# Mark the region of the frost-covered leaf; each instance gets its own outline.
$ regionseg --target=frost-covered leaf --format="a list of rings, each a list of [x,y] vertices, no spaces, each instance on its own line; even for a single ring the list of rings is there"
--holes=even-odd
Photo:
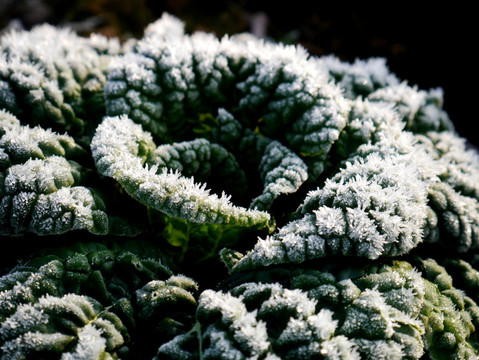
[[[85,156],[87,152],[77,144],[73,138],[67,135],[62,135],[54,132],[49,129],[44,129],[38,126],[33,128],[22,125],[16,116],[2,109],[0,112],[0,146],[2,157],[0,165],[0,169],[4,169],[9,165],[23,163],[30,159],[44,159],[50,156],[61,156],[72,160],[79,159]]]
[[[121,319],[122,333],[128,339],[122,346],[122,358],[129,356],[151,355],[159,345],[188,330],[193,325],[198,290],[197,285],[193,280],[181,275],[174,275],[165,262],[165,255],[149,243],[137,241],[126,241],[111,243],[107,245],[100,242],[82,242],[70,246],[42,249],[39,255],[14,268],[8,273],[0,277],[0,326],[3,328],[15,326],[17,332],[22,330],[21,326],[28,326],[26,319],[10,325],[21,309],[38,303],[47,297],[55,302],[71,293],[87,298],[97,306],[108,310],[108,319]],[[56,317],[53,312],[48,318],[40,317],[42,325],[37,329],[40,334],[45,327],[54,328],[61,325],[61,329],[72,321],[71,316],[66,315],[64,320],[60,312]],[[87,352],[101,349],[101,341],[95,338],[93,332],[85,330],[84,344],[80,338],[76,346],[78,350]],[[102,321],[97,327],[101,334],[107,330],[99,326],[110,326]],[[70,356],[65,347],[59,349],[65,357]],[[14,336],[6,335],[1,339],[6,341]],[[82,331],[78,331],[78,336],[82,336]],[[67,342],[75,341],[74,337]],[[69,350],[74,345],[68,345]]]
[[[161,346],[158,353],[158,358],[174,359],[177,353],[185,359],[227,359],[250,358],[313,359],[319,358],[332,359],[419,359],[424,353],[422,337],[424,329],[419,317],[422,307],[424,292],[423,278],[410,264],[396,261],[393,265],[365,266],[354,268],[338,265],[333,272],[298,267],[293,269],[281,268],[245,273],[223,284],[225,289],[221,291],[206,290],[200,295],[197,313],[198,322],[191,331],[191,335],[182,335]]]
[[[332,56],[313,57],[304,48],[261,40],[247,33],[220,37],[202,32],[186,34],[184,22],[166,13],[145,29],[144,36],[121,45],[118,40],[96,35],[81,37],[68,30],[45,25],[26,31],[13,31],[0,36],[0,234],[26,259],[9,271],[9,265],[17,260],[9,250],[2,256],[0,283],[0,358],[115,359],[249,359],[254,360],[351,359],[477,359],[479,346],[477,246],[479,242],[479,157],[458,134],[444,109],[442,89],[422,90],[391,74],[384,58],[358,59],[348,64]],[[113,235],[138,235],[140,225],[144,232],[124,248]],[[70,236],[83,235],[83,243],[71,246]],[[58,247],[65,240],[71,247]]]
[[[299,188],[308,178],[308,167],[301,158],[287,148],[276,141],[272,141],[265,148],[259,167],[260,176],[264,185],[263,193],[252,201],[251,208],[256,208],[260,210],[265,210],[269,208],[275,199],[281,195],[291,193],[295,193]]]
[[[61,234],[71,230],[86,230],[98,234],[104,234],[115,231],[107,211],[104,199],[98,191],[86,185],[86,179],[92,171],[77,162],[85,159],[87,152],[70,137],[37,127],[32,128],[26,125],[21,125],[17,118],[1,109],[0,114],[0,232],[4,235],[17,235],[25,233],[33,233],[41,235]]]
[[[441,266],[445,268],[447,272],[454,280],[454,286],[464,291],[466,295],[473,299],[477,302],[479,299],[479,270],[478,270],[475,262],[466,260],[459,258],[455,258],[447,257],[447,253],[445,260],[436,260]]]
[[[426,223],[428,213],[427,198],[430,184],[436,181],[434,163],[421,148],[414,148],[411,136],[398,131],[393,127],[382,131],[380,141],[373,145],[366,144],[359,148],[356,156],[350,159],[336,175],[326,180],[324,186],[309,193],[298,210],[298,218],[289,222],[272,235],[258,241],[253,250],[250,251],[234,265],[234,271],[281,263],[301,263],[307,260],[332,255],[359,256],[374,259],[383,256],[396,256],[408,253],[422,241],[422,230]],[[417,158],[422,160],[418,165]]]
[[[360,146],[370,143],[374,144],[381,140],[381,133],[386,129],[392,127],[399,126],[400,117],[393,105],[385,102],[371,102],[367,100],[357,99],[352,101],[347,124],[333,148],[334,153],[339,161],[346,160],[355,153]]]
[[[479,309],[477,303],[460,289],[455,287],[455,282],[445,269],[433,259],[418,260],[418,266],[425,278],[425,304],[421,312],[421,317],[425,325],[425,345],[432,360],[459,359],[472,359],[479,357],[479,344],[476,331],[479,325]]]
[[[454,131],[454,126],[449,117],[443,108],[443,93],[442,89],[434,89],[427,91],[423,90],[419,90],[417,86],[410,86],[405,82],[382,88],[369,95],[368,99],[372,101],[378,101],[392,103],[400,114],[408,129],[416,133],[424,133],[430,131]]]
[[[388,69],[385,58],[371,58],[363,60],[357,59],[352,63],[345,62],[333,55],[320,57],[318,62],[320,66],[325,68],[328,72],[333,81],[337,83],[343,90],[347,98],[354,99],[361,97],[366,97],[376,90],[390,86],[397,85],[399,82],[398,78]]]
[[[385,58],[356,59],[353,63],[343,62],[334,55],[319,57],[318,66],[325,68],[331,78],[342,90],[345,96],[353,101],[362,100],[385,103],[391,105],[399,114],[400,119],[405,122],[407,129],[417,133],[424,133],[428,131],[454,131],[454,126],[447,113],[443,108],[443,90],[439,88],[427,91],[419,89],[415,86],[408,85],[406,81],[402,81],[388,69]]]
[[[40,298],[33,304],[28,303],[20,305],[16,308],[14,313],[2,322],[0,328],[0,359],[19,359],[36,358],[40,356],[59,356],[63,359],[89,359],[112,358],[116,357],[127,340],[128,334],[120,319],[93,299],[75,294],[68,294],[61,297],[56,297],[48,295]]]
[[[244,172],[232,154],[222,146],[215,143],[211,143],[202,137],[194,140],[170,144],[161,145],[148,155],[147,165],[152,166],[156,166],[160,169],[166,169],[173,172],[180,172],[182,176],[194,178],[196,182],[201,183],[205,182],[211,187],[215,189],[227,189],[232,194],[240,196],[246,191],[247,185],[247,180]]]
[[[0,40],[0,107],[8,110],[18,117],[23,123],[33,125],[39,124],[57,131],[69,131],[76,136],[88,135],[104,113],[103,87],[106,80],[107,66],[111,58],[122,52],[118,39],[108,39],[102,35],[94,34],[87,38],[79,36],[69,29],[56,27],[46,24],[37,26],[30,30],[12,31],[2,36]]]
[[[279,141],[294,151],[317,161],[318,173],[345,123],[348,105],[338,88],[329,83],[326,72],[309,59],[305,50],[299,47],[268,43],[254,38],[226,37],[219,39],[210,34],[200,33],[180,36],[176,30],[174,36],[154,36],[154,30],[147,32],[132,51],[115,59],[112,64],[105,90],[107,112],[109,116],[126,115],[162,141],[170,143],[191,138],[202,126],[203,115],[227,111],[239,122],[234,125],[236,131],[240,129],[256,130],[263,135]],[[151,27],[163,29],[163,20],[168,28],[169,19],[161,19]]]
[[[425,136],[418,137],[419,141],[426,146],[427,150],[436,161],[439,172],[440,183],[434,184],[429,191],[429,205],[432,211],[432,223],[436,223],[440,233],[436,232],[426,240],[433,242],[440,242],[450,248],[463,252],[477,248],[479,243],[479,156],[476,149],[468,147],[466,140],[451,132],[430,132]]]
[[[202,185],[191,178],[183,176],[179,173],[159,168],[154,165],[149,168],[145,164],[148,154],[155,152],[155,145],[149,133],[145,132],[140,125],[134,123],[126,116],[120,117],[107,117],[98,128],[92,142],[92,152],[97,168],[101,173],[118,181],[129,194],[140,202],[168,215],[175,218],[180,218],[193,223],[204,223],[243,226],[265,226],[271,217],[266,213],[233,205],[225,194],[220,197],[211,193]]]
[[[144,33],[144,37],[162,37],[166,38],[179,37],[183,36],[185,33],[185,24],[181,20],[174,16],[170,14],[165,12],[159,19],[149,24],[145,29]]]

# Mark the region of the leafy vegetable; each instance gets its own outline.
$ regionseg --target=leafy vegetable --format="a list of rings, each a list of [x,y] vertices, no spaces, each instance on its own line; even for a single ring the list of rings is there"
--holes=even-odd
[[[206,168],[211,168],[211,161],[221,167],[226,176],[237,176],[235,172],[241,172],[233,160],[228,165],[228,158],[221,162],[222,155],[227,155],[221,147],[210,145],[206,140],[201,142],[178,145],[168,152],[165,145],[156,149],[152,140],[140,127],[127,118],[122,118],[106,118],[98,128],[92,143],[92,153],[99,171],[104,175],[112,177],[120,183],[126,191],[139,201],[165,213],[170,216],[197,223],[230,224],[236,224],[240,226],[253,226],[257,224],[266,224],[269,219],[268,214],[236,207],[230,203],[225,195],[220,198],[209,194],[204,187],[195,184],[191,177],[182,176],[179,172],[166,171],[168,161],[175,162],[171,157],[176,155],[180,158],[184,158],[186,164],[180,164],[180,168],[187,167],[186,172],[201,172],[202,168],[196,171],[193,169],[202,165]],[[176,150],[181,146],[186,149],[180,153]],[[225,165],[230,167],[225,172]]]
[[[121,53],[121,46],[117,39],[110,40],[103,36],[95,34],[88,38],[79,37],[69,29],[61,29],[45,24],[28,31],[13,31],[3,36],[0,41],[0,107],[7,110],[23,120],[26,124],[41,125],[47,128],[52,128],[56,131],[67,131],[77,137],[89,136],[102,116],[104,110],[103,87],[106,80],[107,68],[110,58]]]
[[[17,118],[4,110],[0,110],[0,154],[1,158],[0,171],[0,234],[14,235],[30,232],[41,235],[61,234],[73,230],[87,230],[94,234],[123,233],[136,233],[135,225],[130,225],[125,221],[124,225],[117,226],[115,218],[108,216],[104,197],[101,192],[87,186],[92,181],[89,177],[93,170],[82,166],[79,162],[88,154],[72,137],[55,133],[37,126],[32,128],[27,125],[21,125]]]
[[[0,36],[0,235],[12,249],[2,255],[0,279],[0,359],[254,359],[258,360],[299,359],[474,359],[479,357],[479,269],[479,153],[455,132],[453,122],[444,109],[442,89],[423,90],[396,77],[381,58],[359,59],[350,64],[332,56],[313,57],[304,48],[261,40],[244,33],[219,38],[202,32],[187,34],[183,22],[166,14],[146,28],[143,37],[125,43],[95,35],[84,39],[69,30],[43,25],[28,31],[15,31]]]
[[[426,327],[426,345],[432,359],[471,358],[476,357],[479,349],[475,331],[478,325],[478,307],[475,301],[469,297],[462,291],[453,287],[453,280],[443,267],[438,265],[436,261],[431,259],[421,261],[420,265],[426,278],[431,282],[426,282],[426,302],[422,311],[423,320]]]
[[[280,268],[247,274],[240,285],[229,288],[226,292],[206,290],[200,296],[197,314],[198,323],[190,334],[182,335],[159,348],[158,358],[176,359],[175,354],[190,351],[201,354],[200,358],[214,359],[229,358],[302,359],[324,358],[329,359],[365,359],[374,358],[387,359],[418,358],[424,353],[422,338],[424,327],[419,319],[424,295],[424,285],[421,276],[407,263],[397,263],[390,266],[367,266],[363,269],[340,269],[338,275],[316,269],[292,269]],[[196,339],[200,339],[200,345],[190,350]],[[351,278],[347,276],[348,272],[355,275]],[[364,275],[358,276],[363,271]]]
[[[99,358],[106,355],[92,355],[88,351],[108,352],[112,358],[123,357],[147,356],[152,349],[173,336],[186,331],[192,325],[198,289],[196,283],[189,278],[174,274],[165,262],[163,254],[149,244],[122,242],[109,243],[85,242],[41,251],[46,255],[41,254],[15,267],[0,279],[0,319],[2,324],[0,331],[3,346],[2,355],[4,359],[28,357],[36,351],[54,356],[58,354],[86,359]],[[77,355],[67,355],[74,345],[80,348]],[[95,346],[91,350],[81,348]]]

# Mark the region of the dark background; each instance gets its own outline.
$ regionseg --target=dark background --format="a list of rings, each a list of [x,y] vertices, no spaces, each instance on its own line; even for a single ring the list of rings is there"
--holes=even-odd
[[[471,6],[452,5],[444,6],[417,2],[411,4],[388,2],[382,7],[354,3],[332,2],[294,0],[286,4],[275,1],[219,1],[167,0],[159,1],[137,0],[68,0],[0,0],[0,28],[21,27],[28,29],[36,24],[46,22],[53,24],[71,26],[81,34],[97,32],[126,39],[130,37],[141,37],[144,27],[159,17],[165,11],[182,19],[185,23],[187,31],[204,30],[220,35],[248,31],[280,41],[301,44],[315,55],[334,54],[346,61],[353,61],[357,58],[385,57],[391,71],[410,84],[426,90],[439,87],[444,90],[444,107],[455,124],[459,133],[475,145],[479,145],[476,127],[479,100],[477,93],[478,75],[476,55],[477,38],[478,34],[476,12]]]

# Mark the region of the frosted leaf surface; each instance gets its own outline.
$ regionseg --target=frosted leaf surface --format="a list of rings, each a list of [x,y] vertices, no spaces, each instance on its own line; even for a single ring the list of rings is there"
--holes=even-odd
[[[340,136],[333,149],[339,160],[347,159],[353,155],[361,145],[364,145],[369,143],[374,144],[381,141],[382,132],[397,128],[395,131],[402,131],[402,126],[400,123],[400,114],[394,109],[394,105],[386,102],[372,102],[367,100],[357,99],[352,101],[347,124]]]
[[[379,89],[367,97],[371,101],[383,101],[392,103],[400,114],[408,129],[416,133],[424,133],[430,131],[454,131],[454,127],[448,115],[443,109],[443,93],[441,89],[424,90],[420,90],[415,86],[410,86],[404,81],[399,84]]]
[[[87,230],[93,233],[104,234],[110,232],[110,219],[107,215],[104,200],[94,189],[84,186],[90,170],[82,166],[76,161],[84,161],[87,153],[71,136],[58,134],[49,129],[24,125],[13,115],[0,109],[0,233],[7,235],[30,233],[45,235],[64,233],[71,230]]]
[[[162,37],[166,38],[175,37],[180,37],[184,35],[184,31],[185,25],[182,21],[175,17],[165,12],[159,19],[149,24],[145,29],[144,33],[144,37]]]
[[[478,316],[478,306],[475,300],[469,297],[463,289],[456,287],[456,282],[446,270],[433,259],[418,259],[417,267],[425,275],[425,304],[421,312],[421,317],[425,324],[425,342],[431,359],[436,360],[449,358],[462,359],[470,359],[479,357],[479,348],[476,330],[479,325]]]
[[[117,55],[122,51],[118,39],[109,39],[98,34],[87,37],[80,37],[69,29],[56,27],[46,24],[37,26],[28,31],[11,31],[0,38],[0,107],[5,108],[20,118],[23,122],[34,125],[40,124],[46,127],[51,127],[58,131],[70,131],[75,135],[84,135],[85,130],[90,131],[99,118],[98,114],[104,107],[102,96],[103,86],[106,81],[107,65],[112,57]]]
[[[67,358],[76,359],[80,354],[110,349],[118,339],[116,335],[111,339],[102,340],[105,334],[115,334],[114,327],[124,336],[128,337],[128,343],[121,345],[123,357],[126,350],[146,356],[152,354],[160,344],[169,340],[175,335],[182,333],[194,323],[194,315],[198,293],[198,285],[191,279],[181,275],[174,275],[166,264],[163,253],[146,241],[120,241],[108,244],[100,242],[79,242],[67,246],[42,249],[40,254],[17,266],[0,278],[0,327],[4,337],[15,338],[26,332],[32,332],[32,323],[37,327],[39,336],[47,329],[59,328],[58,332],[62,333],[65,327],[69,329],[78,323],[69,312],[64,314],[62,309],[53,308],[47,317],[44,309],[37,309],[43,298],[48,298],[51,303],[63,303],[63,298],[76,294],[79,298],[87,296],[95,310],[99,310],[98,320],[85,322],[85,328],[71,331],[64,334],[69,344],[74,341],[68,348],[58,348],[58,352]],[[85,318],[80,311],[85,308],[85,303],[75,307],[75,315]],[[95,330],[99,330],[100,338],[95,337]],[[0,346],[4,343],[0,334]],[[94,325],[94,329],[88,329],[89,325]]]
[[[438,231],[431,231],[426,240],[430,242],[440,242],[447,247],[462,252],[470,251],[478,247],[479,241],[479,189],[478,185],[479,177],[479,156],[476,149],[468,147],[466,140],[453,133],[447,132],[428,132],[427,136],[417,135],[418,142],[424,145],[426,149],[436,161],[439,171],[438,175],[440,182],[432,186],[429,192],[429,206],[432,211],[430,223],[437,224]]]
[[[386,60],[382,58],[357,59],[351,63],[345,62],[334,56],[321,56],[318,61],[319,66],[325,68],[332,80],[340,87],[347,98],[355,101],[359,99],[387,103],[393,106],[400,115],[401,120],[405,122],[407,129],[417,133],[424,133],[428,131],[450,131],[455,129],[443,107],[443,92],[441,88],[427,90],[421,90],[416,86],[411,86],[397,78],[395,74],[391,73],[386,64]]]
[[[179,336],[159,348],[158,358],[173,359],[176,353],[184,354],[186,359],[207,358],[257,358],[278,357],[282,359],[375,359],[403,358],[418,359],[425,353],[422,338],[424,327],[419,318],[423,303],[424,285],[421,275],[406,262],[396,262],[391,265],[363,267],[363,275],[358,276],[360,271],[339,265],[341,280],[332,273],[315,269],[291,268],[278,268],[244,273],[223,284],[223,291],[206,290],[200,295],[197,316],[198,322],[192,330],[191,336],[197,336],[196,341],[191,337]],[[356,275],[348,278],[347,273]]]
[[[238,122],[234,126],[236,131],[242,129],[256,130],[263,135],[279,141],[285,146],[304,156],[313,157],[319,163],[323,162],[345,123],[348,105],[338,88],[328,82],[327,74],[310,59],[306,51],[300,47],[266,43],[255,38],[226,37],[218,39],[212,35],[199,32],[191,35],[166,37],[147,34],[137,43],[132,51],[114,60],[105,89],[107,114],[111,116],[127,114],[134,122],[144,125],[144,129],[163,142],[171,143],[193,137],[200,131],[202,135],[212,138],[221,123],[217,123],[208,131],[203,125],[204,114],[216,114],[223,111],[230,112]],[[162,20],[154,25],[161,27]],[[231,144],[219,142],[225,147]]]
[[[241,140],[243,136],[243,127],[239,121],[229,112],[223,108],[219,108],[218,111],[218,115],[216,119],[216,125],[212,132],[212,140],[217,143],[222,144],[226,148],[231,151],[237,149]]]
[[[44,25],[29,30],[6,33],[0,39],[0,234],[31,239],[67,239],[62,233],[111,235],[111,229],[128,227],[126,219],[107,216],[113,210],[130,211],[132,223],[145,224],[148,240],[159,240],[179,268],[202,279],[198,282],[170,271],[152,259],[126,252],[119,254],[106,247],[92,253],[51,254],[18,267],[0,278],[0,342],[6,357],[36,356],[35,351],[52,351],[63,359],[149,357],[159,348],[156,359],[363,359],[476,358],[479,347],[475,262],[479,231],[479,156],[456,133],[443,107],[442,89],[422,90],[401,80],[389,71],[384,58],[374,58],[346,63],[333,56],[313,57],[304,48],[265,41],[248,34],[219,37],[201,32],[186,35],[184,23],[166,14],[145,29],[144,37],[124,45],[96,34],[84,39],[67,30]],[[450,274],[433,261],[417,258],[425,253],[439,261],[445,249],[470,260],[471,266],[447,264]],[[226,267],[218,271],[213,259],[219,253]],[[391,259],[400,256],[420,270]],[[196,271],[200,263],[214,267],[208,271]],[[198,285],[205,288],[198,302]],[[224,280],[225,269],[233,274]]]
[[[337,174],[326,180],[324,186],[310,192],[298,210],[298,218],[289,222],[268,238],[259,240],[253,249],[246,254],[234,267],[235,271],[273,264],[293,262],[298,263],[332,254],[365,257],[371,259],[375,259],[381,256],[395,256],[407,253],[423,240],[422,230],[425,225],[428,213],[427,200],[429,188],[437,179],[433,162],[422,149],[413,147],[412,138],[409,134],[400,132],[398,127],[383,129],[379,141],[375,144],[366,144],[359,148],[356,156],[351,158]],[[419,163],[413,159],[423,159]]]
[[[150,135],[142,130],[141,126],[134,123],[126,116],[106,118],[98,128],[92,142],[92,153],[98,169],[102,174],[112,177],[120,183],[131,196],[142,203],[150,206],[170,216],[183,219],[189,222],[246,226],[265,225],[269,219],[269,214],[236,206],[231,203],[225,193],[220,197],[207,191],[204,185],[196,183],[193,178],[184,177],[178,173],[159,169],[155,166],[148,168],[144,165],[148,154],[156,149]]]
[[[73,138],[67,135],[61,135],[54,132],[49,129],[44,129],[37,126],[33,128],[21,125],[19,120],[13,115],[4,110],[0,110],[0,148],[5,157],[0,166],[1,169],[8,165],[22,163],[30,159],[44,159],[49,156],[55,155],[65,157],[70,159],[74,159],[86,154],[86,151],[75,142]]]
[[[256,208],[260,210],[264,210],[268,209],[276,198],[282,194],[295,193],[299,188],[308,178],[308,167],[301,158],[277,141],[272,141],[265,148],[259,167],[259,173],[264,185],[263,193],[252,201],[251,208]]]
[[[15,312],[3,322],[0,328],[1,350],[1,359],[19,358],[19,356],[37,356],[37,354],[62,354],[62,359],[91,359],[92,354],[101,354],[101,356],[116,356],[116,352],[125,342],[123,325],[118,317],[111,313],[94,300],[90,298],[73,294],[69,294],[62,297],[47,296],[39,298],[35,304],[26,304],[18,306]],[[73,347],[73,351],[68,350]]]
[[[348,63],[341,60],[334,55],[320,57],[318,62],[319,66],[326,68],[332,80],[338,84],[344,92],[346,97],[350,99],[355,99],[359,97],[366,97],[377,89],[399,84],[399,81],[395,75],[391,73],[386,64],[386,59],[382,58],[371,58],[363,60],[357,59],[352,63]]]
[[[144,286],[136,291],[136,301],[140,310],[138,316],[141,318],[151,320],[150,318],[154,315],[156,311],[160,310],[164,307],[170,309],[183,310],[181,311],[193,313],[196,307],[196,295],[198,291],[198,286],[192,279],[182,276],[172,276],[164,281],[160,280],[153,280],[149,282]]]
[[[247,189],[247,182],[246,175],[236,160],[233,154],[220,145],[210,142],[203,138],[198,138],[190,141],[180,142],[158,146],[148,157],[147,162],[148,166],[156,166],[160,169],[166,169],[173,172],[180,172],[182,176],[194,178],[197,183],[205,182],[216,189],[220,188],[227,189],[231,194],[240,195]]]
[[[86,325],[78,334],[78,342],[72,352],[64,352],[60,359],[63,360],[76,360],[93,359],[100,358],[105,354],[106,340],[101,337],[101,331],[93,326],[91,325]]]

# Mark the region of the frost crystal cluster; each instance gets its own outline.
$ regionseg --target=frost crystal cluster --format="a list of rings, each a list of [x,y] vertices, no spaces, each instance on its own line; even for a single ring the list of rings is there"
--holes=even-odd
[[[0,36],[0,237],[10,249],[2,255],[0,279],[0,359],[104,360],[109,359],[234,360],[479,359],[479,153],[455,131],[454,124],[444,109],[442,89],[423,90],[390,72],[384,58],[374,58],[345,62],[332,55],[314,57],[301,47],[262,40],[245,33],[221,37],[201,32],[187,34],[181,20],[167,14],[147,27],[142,37],[125,43],[99,35],[82,37],[69,30],[45,25]]]

